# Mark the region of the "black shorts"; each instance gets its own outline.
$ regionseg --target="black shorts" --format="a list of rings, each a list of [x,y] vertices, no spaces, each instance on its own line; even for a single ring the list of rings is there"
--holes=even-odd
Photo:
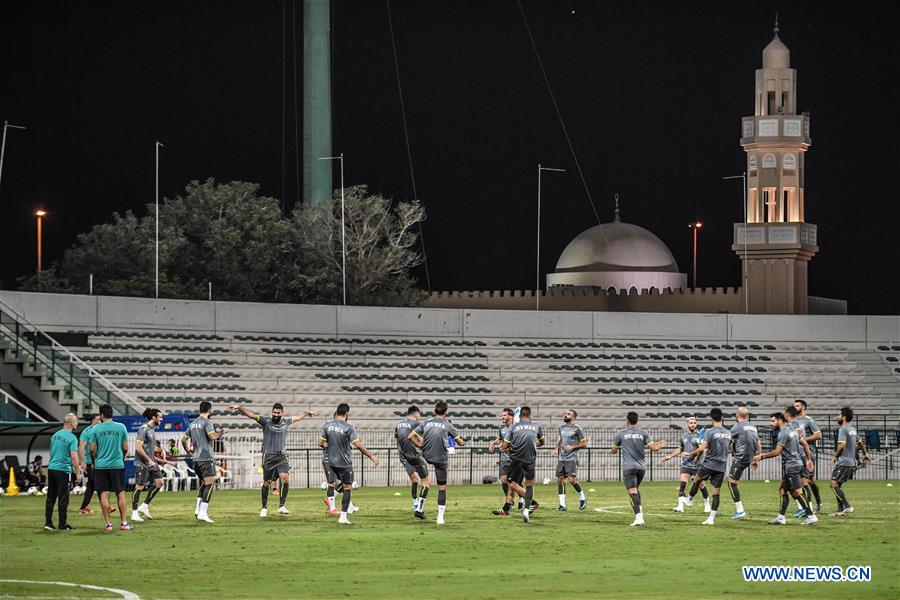
[[[400,461],[409,477],[412,477],[414,473],[420,478],[428,477],[428,470],[423,459],[421,457],[417,457],[414,459],[408,459],[401,456]]]
[[[84,467],[83,476],[83,480],[82,484],[86,486],[89,481],[93,486],[94,482],[94,469],[93,464],[85,464]]]
[[[124,469],[104,469],[94,468],[94,483],[96,492],[113,492],[117,494],[125,491],[125,480]]]
[[[812,472],[807,469],[804,459],[804,464],[802,468],[801,469],[800,474],[801,478],[809,480],[813,480],[814,476]]]
[[[354,480],[354,475],[352,467],[344,468],[337,467],[331,466],[331,470],[335,473],[334,474],[336,482],[339,481],[344,485],[351,486]]]
[[[725,475],[724,471],[714,471],[705,467],[701,466],[698,471],[696,476],[698,480],[708,481],[715,488],[721,488],[724,480]]]
[[[158,466],[148,467],[150,466],[135,465],[135,484],[139,486],[145,486],[150,480],[163,479],[165,478],[164,474]]]
[[[729,471],[729,477],[738,482],[741,478],[743,473],[746,469],[750,467],[751,462],[746,462],[734,460]]]
[[[448,468],[447,463],[434,463],[428,462],[434,469],[435,478],[435,482],[439,485],[446,485],[448,480]]]
[[[195,461],[193,467],[194,472],[199,479],[203,479],[209,477],[215,477],[217,474],[217,470],[214,462],[210,461],[199,462]]]
[[[520,483],[527,481],[533,481],[535,478],[535,474],[536,470],[535,463],[527,463],[514,459],[512,459],[509,466],[508,479],[515,482]]]
[[[276,454],[263,454],[263,475],[264,481],[273,481],[277,479],[279,474],[284,473],[289,473],[290,467],[287,458],[285,454],[278,453]]]
[[[645,474],[645,470],[635,469],[625,469],[623,472],[623,481],[626,489],[637,488],[641,483]]]
[[[577,473],[578,461],[558,461],[556,466],[555,475],[557,477],[577,477]]]
[[[800,467],[796,467],[783,471],[783,479],[782,477],[781,487],[789,492],[795,490],[802,488],[801,473]]]
[[[507,462],[499,462],[499,476],[502,477],[507,476],[508,478],[510,462],[506,461]]]
[[[337,481],[335,474],[331,467],[329,462],[323,457],[322,464],[323,469],[326,478],[326,482],[331,485],[335,484]]]
[[[842,484],[851,479],[852,479],[856,468],[855,466],[847,466],[835,465],[831,478],[839,484]]]
[[[680,474],[686,474],[691,476],[695,476],[698,472],[699,466],[695,464],[691,465],[685,465],[683,464],[680,468]]]

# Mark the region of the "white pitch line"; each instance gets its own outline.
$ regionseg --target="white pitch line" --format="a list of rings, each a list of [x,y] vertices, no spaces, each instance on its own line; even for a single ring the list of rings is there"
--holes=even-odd
[[[611,510],[609,509],[624,508],[631,508],[630,505],[618,505],[616,506],[602,507],[598,507],[593,510],[596,512],[611,514],[628,515],[632,515],[634,511],[619,511]],[[663,517],[671,517],[675,515],[663,513],[643,513],[650,516]]]
[[[29,584],[56,585],[72,587],[77,587],[96,590],[100,590],[120,594],[124,600],[141,600],[138,595],[129,591],[113,588],[93,585],[56,581],[38,581],[28,580],[6,579],[0,579],[0,583],[20,583]]]

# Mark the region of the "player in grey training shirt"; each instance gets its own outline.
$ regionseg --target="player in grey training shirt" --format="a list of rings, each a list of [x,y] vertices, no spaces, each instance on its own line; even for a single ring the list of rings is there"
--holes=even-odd
[[[632,411],[626,414],[626,428],[617,432],[614,438],[611,453],[615,455],[621,452],[621,458],[623,482],[630,497],[635,518],[630,526],[640,526],[645,524],[639,487],[645,474],[645,450],[657,451],[665,446],[666,442],[662,440],[654,443],[649,432],[637,426],[638,420],[638,414]]]
[[[672,509],[676,512],[684,512],[685,507],[693,506],[693,500],[688,497],[685,491],[688,483],[696,474],[699,468],[694,456],[690,455],[701,444],[702,436],[697,430],[697,419],[691,415],[686,421],[687,430],[682,433],[679,440],[679,446],[670,453],[662,458],[660,462],[665,463],[677,457],[682,457],[682,464],[680,468],[680,479],[678,497],[678,504]],[[704,498],[705,512],[709,511],[708,493],[706,489],[706,481],[699,483],[699,488]]]
[[[865,459],[869,458],[865,445],[859,437],[856,429],[851,423],[854,414],[851,408],[845,407],[840,409],[838,420],[839,428],[837,446],[830,462],[836,463],[831,478],[830,484],[837,500],[837,511],[830,516],[842,516],[852,513],[854,509],[847,499],[841,485],[851,479],[857,466],[856,449],[860,449]]]
[[[307,411],[285,418],[283,404],[275,403],[272,408],[271,417],[263,416],[249,409],[238,404],[233,404],[228,408],[238,411],[245,416],[259,423],[263,430],[262,449],[263,484],[261,488],[261,499],[262,505],[259,517],[267,517],[267,501],[270,488],[276,479],[280,481],[278,513],[283,514],[290,514],[285,505],[289,490],[289,474],[290,468],[286,453],[286,442],[287,432],[291,425],[315,414]]]
[[[444,401],[437,401],[434,410],[435,417],[417,426],[409,435],[409,439],[417,446],[423,449],[423,458],[434,467],[436,480],[439,492],[438,499],[438,515],[436,523],[440,525],[444,524],[444,516],[446,507],[447,469],[448,456],[447,447],[449,438],[453,438],[459,446],[465,445],[465,440],[461,438],[457,429],[447,418],[448,406]],[[414,515],[418,518],[424,520],[424,507],[430,486],[424,482]]]
[[[401,464],[405,469],[410,481],[413,504],[412,509],[416,510],[418,506],[418,483],[421,481],[430,485],[427,469],[421,451],[410,438],[410,434],[418,427],[420,416],[420,409],[415,406],[410,406],[407,411],[407,417],[396,425],[394,431],[397,448]]]
[[[588,446],[588,437],[575,422],[577,411],[570,409],[565,412],[563,417],[564,423],[559,429],[559,436],[553,453],[559,456],[556,468],[556,474],[558,486],[559,502],[558,511],[567,511],[566,503],[565,484],[567,479],[579,496],[579,510],[584,510],[587,505],[585,494],[577,479],[577,473],[579,450]]]
[[[811,525],[817,522],[817,518],[806,499],[802,493],[801,471],[804,463],[803,457],[805,453],[807,468],[811,467],[811,456],[808,444],[798,430],[790,428],[790,422],[797,417],[797,412],[793,406],[789,406],[784,413],[773,413],[770,417],[770,422],[772,429],[778,432],[775,449],[765,454],[756,455],[753,460],[756,464],[762,460],[780,455],[782,459],[783,478],[779,490],[781,497],[781,508],[778,516],[768,523],[775,525],[785,525],[785,513],[789,504],[790,495],[794,496],[803,508],[806,518],[802,524]]]
[[[512,425],[501,446],[501,450],[509,451],[510,457],[510,486],[518,494],[524,498],[522,513],[524,522],[530,522],[530,515],[539,505],[533,501],[533,485],[535,477],[535,470],[537,447],[545,445],[541,426],[531,421],[531,409],[527,406],[521,406],[519,414],[520,421]],[[524,479],[524,487],[517,482]]]
[[[511,460],[508,451],[500,451],[498,464],[499,468],[499,480],[502,487],[504,498],[504,505],[501,509],[493,509],[492,514],[499,516],[508,516],[511,507],[513,503],[513,491],[509,485],[509,467]],[[514,424],[514,416],[513,409],[507,408],[503,408],[500,415],[501,425],[498,431],[497,437],[489,442],[488,448],[491,453],[497,450],[502,446],[503,439],[507,438],[510,427]]]
[[[324,424],[320,436],[319,445],[327,450],[329,464],[337,477],[343,484],[342,506],[339,519],[339,524],[350,525],[347,515],[351,502],[351,496],[353,480],[352,448],[356,448],[377,466],[379,462],[378,457],[371,453],[360,440],[354,427],[348,423],[349,411],[349,404],[342,403],[337,406],[334,419]]]
[[[794,402],[794,407],[798,414],[797,418],[791,423],[792,428],[800,430],[801,435],[805,438],[810,448],[814,468],[810,470],[804,465],[801,475],[803,480],[805,497],[811,505],[813,497],[816,502],[815,512],[819,513],[822,509],[820,491],[816,482],[816,470],[818,463],[817,442],[822,438],[822,433],[815,420],[807,415],[807,401],[799,399]],[[802,515],[802,511],[799,507],[794,516],[798,517]]]
[[[164,484],[164,475],[156,461],[154,454],[156,443],[155,431],[162,420],[162,413],[159,409],[148,408],[143,413],[143,417],[148,420],[138,430],[135,442],[135,486],[132,498],[132,521],[143,522],[140,513],[153,520],[149,510],[149,505]],[[141,492],[151,479],[153,482],[153,486],[142,505],[140,502]]]
[[[738,484],[741,477],[746,468],[751,466],[754,455],[761,454],[762,448],[759,440],[758,429],[749,420],[749,409],[741,406],[736,413],[736,422],[730,430],[733,450],[731,467],[728,476],[729,489],[735,505],[735,513],[730,517],[734,520],[746,518]]]
[[[199,416],[191,422],[188,433],[183,435],[182,443],[186,452],[190,453],[193,445],[193,468],[198,479],[202,482],[198,494],[195,514],[198,520],[209,523],[215,522],[208,516],[208,507],[217,476],[217,471],[210,442],[221,439],[228,431],[227,427],[217,431],[209,418],[212,407],[211,403],[207,401],[202,401],[199,408]]]
[[[709,481],[712,486],[712,497],[709,515],[703,523],[705,525],[714,525],[715,518],[718,509],[720,489],[724,480],[727,463],[728,450],[731,440],[731,432],[722,426],[723,414],[720,408],[714,407],[710,412],[711,427],[706,429],[703,440],[698,448],[687,454],[691,456],[699,456],[706,452],[705,456],[700,464],[695,480],[690,492],[691,500],[695,496],[702,481]]]

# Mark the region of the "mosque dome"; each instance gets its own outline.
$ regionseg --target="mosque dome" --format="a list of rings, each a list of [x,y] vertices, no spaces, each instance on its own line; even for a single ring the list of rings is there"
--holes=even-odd
[[[617,217],[615,221],[595,226],[581,233],[569,243],[560,256],[554,273],[548,275],[547,286],[584,286],[627,290],[633,287],[639,291],[650,288],[663,289],[667,288],[678,289],[686,287],[686,275],[680,273],[674,257],[664,242],[648,230],[639,226],[622,222]]]
[[[789,68],[790,64],[790,52],[788,48],[780,39],[776,31],[772,40],[763,50],[762,56],[763,58],[763,68],[779,69],[782,68]]]

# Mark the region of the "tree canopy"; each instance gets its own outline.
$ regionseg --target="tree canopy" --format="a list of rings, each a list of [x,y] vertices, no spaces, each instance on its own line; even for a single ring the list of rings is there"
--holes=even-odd
[[[277,199],[259,195],[259,185],[245,182],[218,183],[211,179],[190,182],[182,195],[160,202],[160,297],[206,299],[210,282],[215,300],[333,304],[342,302],[342,255],[340,190],[336,190],[331,202],[301,205],[285,216]],[[417,249],[419,224],[425,219],[425,210],[418,201],[395,203],[362,185],[345,188],[345,231],[348,303],[358,305],[417,305],[425,298],[411,271],[424,260]],[[87,293],[91,274],[96,294],[150,297],[154,296],[155,231],[155,206],[149,203],[142,217],[129,212],[113,214],[111,222],[98,225],[77,237],[77,241],[49,270],[21,281],[23,289],[48,292]]]

